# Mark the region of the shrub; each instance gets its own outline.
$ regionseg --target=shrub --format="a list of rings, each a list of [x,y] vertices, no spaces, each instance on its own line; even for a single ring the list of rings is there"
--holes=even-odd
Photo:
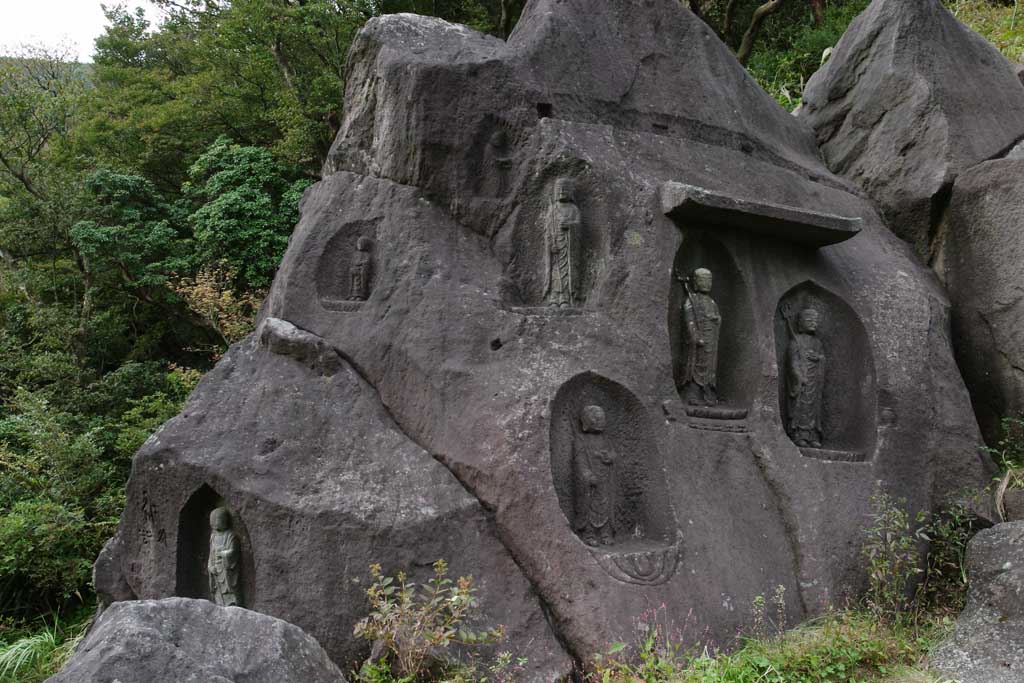
[[[382,644],[388,656],[381,661],[367,663],[359,673],[359,679],[366,681],[386,681],[396,677],[401,681],[417,681],[426,679],[432,661],[453,646],[465,646],[471,655],[478,646],[496,643],[504,638],[504,628],[499,626],[481,631],[470,630],[469,623],[477,606],[471,577],[461,577],[455,582],[448,578],[448,565],[443,559],[433,564],[433,577],[424,585],[420,586],[409,581],[404,571],[393,577],[383,575],[380,565],[373,565],[370,569],[373,582],[367,590],[371,613],[355,625],[355,636]]]
[[[879,492],[871,498],[873,511],[870,525],[866,529],[862,555],[868,568],[868,589],[865,598],[868,607],[881,621],[893,621],[905,613],[910,605],[910,589],[915,576],[921,572],[916,538],[911,529],[905,500],[892,498],[887,494]]]

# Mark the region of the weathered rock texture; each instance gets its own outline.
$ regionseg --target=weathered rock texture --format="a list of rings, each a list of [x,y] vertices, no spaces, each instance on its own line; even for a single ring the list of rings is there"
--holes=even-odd
[[[345,683],[345,678],[318,643],[298,627],[274,618],[243,609],[218,607],[207,601],[176,598],[166,600],[118,602],[101,615],[62,672],[48,679],[48,683],[229,683],[243,680],[249,683]]]
[[[1021,212],[1020,203],[1024,185],[1020,164],[993,160],[1017,155],[1024,132],[1024,90],[1014,67],[993,46],[958,22],[939,0],[876,0],[850,27],[827,64],[808,83],[800,116],[816,129],[819,145],[831,170],[859,184],[881,207],[888,226],[932,265],[946,284],[953,304],[953,344],[986,440],[995,444],[1001,417],[1024,411],[1024,323]]]
[[[969,543],[967,559],[970,585],[966,608],[959,618],[953,634],[935,650],[931,658],[933,667],[963,683],[1018,683],[1024,679],[1024,521],[1000,524],[977,534]]]
[[[831,170],[859,184],[880,205],[888,226],[913,246],[921,258],[928,261],[937,251],[936,230],[956,176],[978,163],[1001,155],[1024,136],[1024,88],[1013,66],[985,39],[966,28],[937,0],[876,0],[852,23],[825,66],[809,80],[799,115],[815,128],[819,145]]]
[[[956,357],[970,392],[975,412],[987,441],[994,444],[999,437],[1001,417],[1024,413],[1024,158],[989,161],[974,167],[959,176],[942,229],[945,238],[941,260],[934,265],[948,286],[952,306],[952,327]]]
[[[950,349],[946,298],[934,278],[885,227],[871,204],[822,165],[812,132],[766,96],[705,24],[672,0],[532,0],[509,43],[434,19],[399,14],[370,21],[352,46],[344,122],[321,182],[311,189],[253,339],[235,347],[197,389],[186,408],[136,455],[124,518],[101,568],[112,598],[128,586],[139,597],[194,593],[205,530],[199,513],[221,496],[243,525],[247,605],[301,625],[344,662],[364,651],[350,637],[353,622],[367,610],[362,594],[369,562],[422,574],[440,556],[478,579],[488,620],[509,624],[513,650],[529,656],[536,680],[568,671],[568,655],[583,660],[630,636],[635,618],[658,604],[693,640],[729,641],[750,619],[753,598],[784,585],[791,624],[864,584],[859,548],[869,498],[879,485],[906,498],[914,509],[927,509],[989,479],[988,463],[976,451],[979,436]],[[828,365],[822,450],[798,449],[783,431],[779,361],[788,340],[782,312],[804,304],[819,306]],[[682,284],[676,279],[702,266],[715,272],[714,296],[723,313],[718,388],[734,420],[689,417],[680,401]],[[819,249],[794,226],[777,234],[666,216],[660,191],[670,181],[737,198],[733,205],[789,207],[772,214],[861,219],[853,239]],[[581,219],[576,308],[545,308],[547,211],[559,177],[573,178]],[[581,506],[580,449],[591,448],[611,470],[610,493],[593,505],[609,514],[608,545],[588,546],[578,534]],[[358,237],[372,238],[374,267],[368,301],[347,302],[346,273]],[[581,435],[581,412],[592,404],[604,408],[607,424],[601,436]]]

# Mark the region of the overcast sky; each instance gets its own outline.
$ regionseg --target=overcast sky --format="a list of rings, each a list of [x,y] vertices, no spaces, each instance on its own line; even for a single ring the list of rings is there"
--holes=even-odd
[[[51,47],[65,42],[72,46],[81,61],[90,61],[94,47],[93,42],[103,31],[106,21],[100,4],[114,5],[119,4],[119,0],[0,0],[0,54],[9,54],[20,45],[27,43],[41,43]],[[120,0],[120,4],[124,4],[132,8],[143,6],[152,22],[160,16],[148,0]]]

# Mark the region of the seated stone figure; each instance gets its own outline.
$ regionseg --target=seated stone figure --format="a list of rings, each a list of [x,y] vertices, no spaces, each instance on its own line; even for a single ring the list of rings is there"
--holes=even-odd
[[[787,433],[798,447],[821,448],[823,439],[821,420],[826,358],[822,342],[816,335],[819,322],[819,313],[815,308],[805,307],[798,315],[795,328],[788,317],[790,340],[786,353]]]
[[[241,606],[241,597],[239,583],[240,545],[237,535],[231,528],[231,515],[225,507],[218,507],[211,512],[210,519],[211,530],[208,564],[209,589],[211,601],[220,606]]]

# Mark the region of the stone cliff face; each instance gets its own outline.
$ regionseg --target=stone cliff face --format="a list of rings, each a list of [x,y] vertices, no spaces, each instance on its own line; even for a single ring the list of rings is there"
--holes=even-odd
[[[1018,70],[990,44],[958,22],[939,0],[875,0],[847,31],[827,64],[808,83],[800,116],[815,128],[826,162],[834,172],[858,184],[880,206],[889,227],[914,247],[921,259],[931,264],[951,294],[954,348],[986,440],[994,445],[999,437],[1001,418],[1024,412],[1024,301],[1021,288],[1024,235],[1020,228],[1020,198],[1024,192],[1024,174],[1011,149],[1024,138],[1024,92]]]
[[[344,121],[322,181],[308,191],[301,218],[252,338],[234,347],[185,406],[136,456],[121,528],[96,567],[107,600],[203,594],[204,515],[221,503],[238,519],[246,606],[294,622],[319,640],[336,661],[351,664],[366,651],[350,634],[366,607],[363,592],[370,562],[423,574],[441,556],[478,581],[487,620],[508,625],[512,649],[529,657],[533,680],[551,680],[629,634],[637,615],[658,604],[696,640],[727,642],[749,621],[752,598],[784,585],[791,624],[864,585],[858,550],[869,498],[879,486],[926,510],[985,483],[990,473],[950,347],[948,304],[934,277],[884,225],[873,206],[820,160],[812,131],[780,108],[751,80],[706,25],[672,0],[533,0],[508,43],[436,20],[401,14],[371,20],[352,47]],[[710,295],[697,290],[701,267],[714,275]],[[806,423],[817,438],[798,439],[793,427]],[[817,311],[817,334],[808,331],[807,308]]]

